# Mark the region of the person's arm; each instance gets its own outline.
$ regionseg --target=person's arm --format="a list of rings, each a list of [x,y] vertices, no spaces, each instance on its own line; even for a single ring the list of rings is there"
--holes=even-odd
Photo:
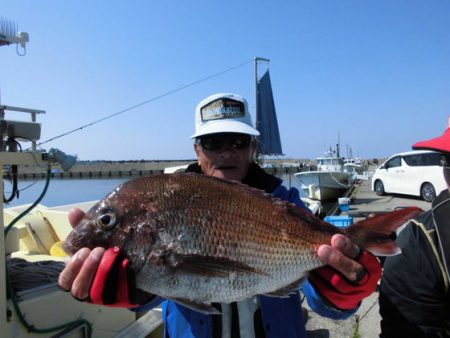
[[[298,207],[299,207],[310,212],[311,212],[311,210],[305,206],[305,205],[301,199],[300,200],[300,195],[298,189],[294,188],[287,189],[284,185],[280,185],[272,191],[272,195],[276,197],[294,204]]]
[[[449,313],[448,294],[445,294],[445,289],[441,271],[438,265],[436,257],[429,242],[420,228],[411,222],[399,235],[397,243],[402,250],[402,254],[387,258],[384,264],[383,276],[380,291],[380,306],[382,337],[391,337],[400,332],[410,336],[425,336],[429,337],[441,335],[446,336],[450,335],[448,323]]]
[[[327,265],[309,272],[308,281],[304,286],[303,291],[307,298],[309,306],[316,312],[324,316],[335,319],[346,319],[357,310],[362,300],[367,297],[375,291],[381,274],[381,267],[378,259],[367,251],[361,251],[357,253],[359,250],[349,239],[342,235],[336,235],[332,237],[330,245],[323,245],[319,247],[318,254]]]
[[[320,246],[317,252],[318,256],[327,264],[327,266],[314,270],[303,287],[303,291],[311,308],[320,315],[335,319],[345,319],[352,315],[358,308],[362,300],[374,292],[381,274],[381,266],[377,258],[367,252],[363,252],[345,236],[339,234],[332,237],[330,244],[325,244]],[[293,188],[288,190],[280,185],[273,193],[277,197],[284,199],[301,207],[306,208],[301,200],[297,189]]]

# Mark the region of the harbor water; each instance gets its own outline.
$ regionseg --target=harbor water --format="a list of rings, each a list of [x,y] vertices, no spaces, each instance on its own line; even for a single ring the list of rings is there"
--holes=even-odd
[[[101,199],[119,185],[131,178],[99,178],[67,179],[52,178],[47,191],[40,204],[50,207],[97,200]],[[39,179],[37,180],[19,180],[18,186],[19,190],[19,198],[16,198],[9,203],[5,205],[6,208],[25,204],[30,204],[37,200],[44,188],[45,184],[45,179]],[[300,192],[301,196],[306,196],[305,191],[301,189],[301,186],[297,179],[291,174],[281,174],[279,177],[283,180],[283,184],[287,187],[296,187]],[[10,195],[12,190],[12,184],[8,180],[4,180],[4,194],[7,199]]]

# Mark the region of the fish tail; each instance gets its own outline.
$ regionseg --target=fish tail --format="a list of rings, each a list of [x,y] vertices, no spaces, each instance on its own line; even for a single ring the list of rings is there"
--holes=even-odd
[[[401,252],[400,248],[395,244],[396,234],[396,229],[423,211],[422,209],[415,207],[408,207],[384,214],[380,214],[363,220],[351,225],[344,230],[346,234],[351,240],[362,248],[377,256],[390,256],[398,254]]]

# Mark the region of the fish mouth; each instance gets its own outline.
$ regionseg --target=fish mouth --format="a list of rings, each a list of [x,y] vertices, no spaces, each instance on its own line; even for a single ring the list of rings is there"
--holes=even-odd
[[[95,231],[95,229],[90,222],[85,222],[81,221],[69,234],[64,242],[63,248],[68,254],[72,255],[82,248],[85,247],[92,249],[98,246],[102,246],[103,231]]]

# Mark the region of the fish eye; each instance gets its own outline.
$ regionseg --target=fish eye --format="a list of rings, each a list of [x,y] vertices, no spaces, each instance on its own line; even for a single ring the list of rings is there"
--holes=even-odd
[[[112,230],[116,225],[116,217],[113,211],[108,210],[101,214],[97,219],[97,225],[101,228],[105,230]]]

